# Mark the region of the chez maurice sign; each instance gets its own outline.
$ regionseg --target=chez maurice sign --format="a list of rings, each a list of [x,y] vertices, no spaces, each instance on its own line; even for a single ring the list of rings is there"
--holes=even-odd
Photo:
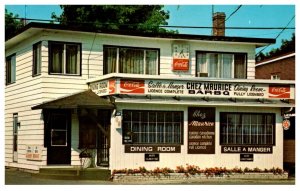
[[[114,94],[129,94],[148,95],[171,96],[181,96],[204,97],[236,98],[263,99],[294,99],[294,85],[286,84],[247,83],[245,82],[213,82],[181,80],[145,79],[135,79],[111,78],[113,79],[104,80],[90,83],[90,89],[100,96]]]

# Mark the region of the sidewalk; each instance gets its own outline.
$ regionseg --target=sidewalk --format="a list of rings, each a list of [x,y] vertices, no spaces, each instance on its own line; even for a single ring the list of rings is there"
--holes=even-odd
[[[8,168],[10,169],[5,169],[5,185],[295,185],[295,179],[291,178],[286,180],[229,180],[227,179],[223,180],[219,179],[195,180],[175,180],[153,181],[142,181],[136,182],[116,183],[111,181],[83,180],[57,180],[41,178],[31,176],[31,173],[21,171],[14,169]]]

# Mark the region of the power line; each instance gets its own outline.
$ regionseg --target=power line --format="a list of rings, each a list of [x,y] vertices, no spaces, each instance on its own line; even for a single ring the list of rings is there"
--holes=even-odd
[[[295,17],[295,14],[291,19],[286,26],[287,27],[284,27],[279,33],[276,37],[275,39],[277,39],[283,32],[285,30],[288,28],[287,26],[290,24]],[[257,56],[258,55],[264,50],[272,44],[270,44],[266,46],[255,55]]]
[[[237,12],[242,6],[243,5],[239,5],[235,11],[233,11],[230,15],[225,21],[229,20],[229,18]]]
[[[283,29],[281,30],[291,29],[295,29],[295,27],[289,27],[285,26],[287,27],[226,27],[226,31],[228,28],[229,30],[232,29],[232,30],[236,29],[243,30],[278,30]],[[182,28],[201,29],[211,29],[214,27],[208,26],[185,26],[167,25],[161,25],[158,27],[167,28]],[[105,25],[114,25],[129,26],[133,26],[138,25],[143,23],[120,24],[118,23],[98,23],[96,24]],[[26,18],[27,21],[33,21],[52,22],[60,22],[58,21],[53,20],[37,19],[32,19]],[[68,23],[77,24],[94,24],[94,22],[79,22],[73,21]],[[12,18],[15,19],[20,20],[24,20],[24,18]]]

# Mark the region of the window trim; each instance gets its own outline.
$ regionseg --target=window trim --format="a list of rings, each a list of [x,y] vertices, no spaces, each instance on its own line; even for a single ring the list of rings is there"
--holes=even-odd
[[[51,75],[69,76],[82,76],[82,43],[74,42],[56,41],[48,41],[48,74]],[[69,74],[64,71],[64,73],[54,73],[50,71],[50,69],[52,66],[52,61],[51,57],[52,51],[52,47],[51,49],[52,44],[63,44],[64,46],[63,52],[64,50],[63,65],[65,71],[66,65],[65,55],[66,53],[66,45],[79,45],[79,74]]]
[[[270,146],[276,146],[276,114],[274,113],[269,113],[247,112],[220,112],[219,115],[219,145],[222,146],[231,146],[229,145],[236,146]],[[231,114],[248,115],[262,115],[264,116],[269,115],[273,116],[274,121],[273,122],[273,135],[272,133],[273,139],[273,143],[271,144],[234,144],[230,143],[226,144],[223,144],[221,138],[222,137],[221,132],[221,122],[222,124],[221,118],[221,114]]]
[[[180,112],[182,116],[182,118],[180,122],[181,127],[180,134],[180,143],[160,143],[156,141],[155,143],[149,143],[151,142],[145,143],[136,143],[138,142],[126,143],[124,141],[124,135],[125,131],[126,130],[122,129],[122,144],[125,145],[184,145],[184,111],[180,111],[174,110],[171,111],[167,110],[137,110],[125,109],[122,111],[122,115],[124,115],[124,111],[135,112],[157,112],[155,113],[164,112]],[[123,129],[123,124],[124,120],[122,120],[122,127]],[[157,124],[157,121],[156,122]]]
[[[145,50],[143,51],[150,50],[157,51],[157,71],[155,75],[160,75],[160,49],[158,48],[141,47],[127,46],[108,45],[104,44],[103,47],[103,75],[110,74],[107,71],[106,56],[107,56],[104,50],[107,48],[119,48],[117,49],[124,48],[130,49]],[[114,73],[119,73],[119,62],[118,58],[119,58],[117,55],[117,63],[116,70],[118,70]],[[143,75],[150,75],[148,74],[140,74]],[[144,60],[145,58],[145,52],[144,54]],[[145,67],[145,62],[144,65]],[[119,54],[118,52],[117,54]]]
[[[40,41],[38,42],[34,44],[33,43],[32,49],[33,53],[32,51],[32,63],[33,61],[32,68],[32,77],[35,77],[41,75],[42,71],[42,54],[41,56],[42,52],[42,41]],[[37,67],[37,65],[35,57],[36,56],[35,52],[35,48],[38,48],[39,47],[40,54],[38,55],[40,56],[39,60],[40,58],[39,63],[40,61],[39,66],[39,72],[38,70],[36,74],[35,72],[35,68]]]
[[[197,72],[199,68],[198,63],[197,65],[198,61],[198,56],[196,56],[200,53],[205,53],[207,54],[211,53],[212,55],[212,53],[219,54],[232,54],[234,56],[233,60],[234,62],[235,57],[236,54],[244,54],[245,56],[245,78],[240,78],[243,79],[247,79],[248,77],[247,73],[248,63],[248,53],[244,52],[237,52],[215,51],[196,50],[195,55],[196,62],[195,63],[196,67],[195,65],[195,77],[201,77],[199,76],[198,76]],[[234,63],[233,61],[232,66],[232,70],[231,72],[233,76],[231,79],[240,79],[238,78],[234,78]],[[221,67],[217,68],[220,70],[221,70]],[[209,77],[207,78],[211,78],[213,77]],[[222,77],[217,77],[220,78]]]
[[[7,86],[8,85],[16,83],[17,78],[16,77],[16,70],[17,66],[16,57],[16,53],[15,53],[13,54],[12,54],[6,57],[6,61],[5,65],[6,67],[5,76],[6,74],[5,78],[5,82]],[[8,79],[8,60],[10,60],[10,66],[9,64],[10,69],[9,71],[11,71],[11,61],[14,56],[15,60],[15,72],[14,74],[15,78],[13,82],[10,76],[9,82]]]

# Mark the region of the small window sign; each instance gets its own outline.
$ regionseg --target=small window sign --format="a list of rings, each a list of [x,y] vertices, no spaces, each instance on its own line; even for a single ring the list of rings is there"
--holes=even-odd
[[[159,154],[150,154],[146,153],[145,156],[145,161],[159,161]]]
[[[240,154],[240,161],[243,162],[253,162],[254,161],[253,158],[253,154]]]

